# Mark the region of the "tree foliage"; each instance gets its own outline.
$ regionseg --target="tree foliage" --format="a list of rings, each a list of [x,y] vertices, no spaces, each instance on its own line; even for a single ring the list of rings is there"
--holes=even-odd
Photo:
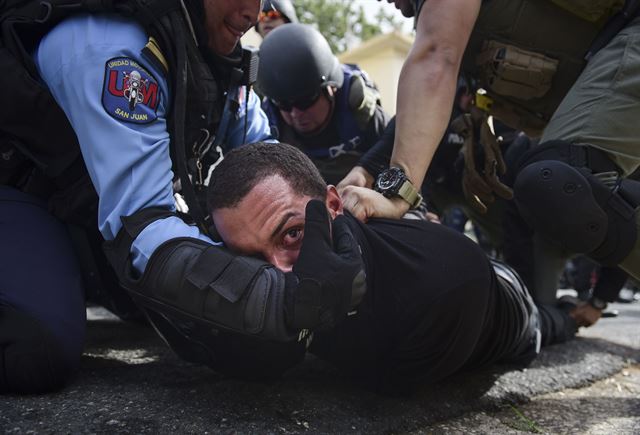
[[[374,18],[377,22],[372,22],[366,15],[363,7],[356,4],[351,0],[295,0],[294,4],[296,12],[302,23],[314,25],[326,38],[335,54],[345,51],[361,42],[381,33],[400,28],[402,24],[399,18],[392,13],[380,8]]]

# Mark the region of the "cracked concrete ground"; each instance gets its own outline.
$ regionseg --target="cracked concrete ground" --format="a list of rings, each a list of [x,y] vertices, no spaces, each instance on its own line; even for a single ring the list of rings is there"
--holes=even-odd
[[[0,396],[0,433],[390,433],[533,433],[640,434],[640,303],[611,305],[620,312],[618,318],[605,318],[592,328],[582,329],[577,339],[570,343],[546,348],[528,369],[498,366],[459,375],[425,389],[410,397],[398,398],[380,396],[354,385],[328,365],[312,357],[277,382],[251,383],[224,378],[208,369],[183,362],[173,355],[151,329],[118,321],[98,309],[90,310],[89,335],[80,373],[67,388],[57,393],[38,396]]]

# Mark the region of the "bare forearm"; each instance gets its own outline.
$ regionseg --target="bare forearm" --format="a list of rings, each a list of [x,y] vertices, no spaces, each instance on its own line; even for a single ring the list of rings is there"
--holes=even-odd
[[[415,185],[421,185],[427,169],[448,124],[454,99],[458,72],[463,53],[480,6],[480,0],[428,0],[422,10],[418,24],[416,40],[402,70],[399,82],[397,106],[397,123],[391,165],[402,167]]]
[[[403,168],[415,186],[421,185],[427,169],[449,121],[453,99],[454,100],[457,69],[456,65],[442,65],[426,58],[413,59],[409,57],[406,61],[400,76],[400,84],[398,93],[396,130],[391,165]]]

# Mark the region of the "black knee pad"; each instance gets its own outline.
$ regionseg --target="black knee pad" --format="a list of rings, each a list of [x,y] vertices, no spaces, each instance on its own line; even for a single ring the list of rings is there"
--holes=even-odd
[[[532,228],[554,241],[571,253],[584,253],[597,260],[600,264],[614,266],[624,259],[633,247],[637,237],[636,218],[640,188],[640,183],[630,180],[619,180],[615,187],[606,185],[586,168],[575,168],[563,162],[552,160],[544,160],[529,164],[520,171],[514,184],[514,198],[519,211]]]
[[[544,160],[529,164],[518,173],[514,185],[514,199],[520,213],[531,227],[573,253],[589,253],[601,245],[606,236],[608,223],[607,214],[598,203],[591,185],[582,173],[575,168],[563,162],[551,160]]]
[[[77,368],[79,361],[79,355],[75,361],[63,352],[57,341],[39,322],[28,315],[11,307],[5,306],[0,306],[0,393],[42,393],[56,390],[62,387]]]
[[[599,196],[602,198],[601,203],[608,216],[608,231],[603,244],[588,255],[604,266],[616,266],[625,259],[636,243],[638,236],[638,232],[636,220],[639,212],[638,208],[640,204],[640,182],[634,180],[622,179],[617,181],[615,188],[606,190]],[[594,191],[603,189],[602,184],[596,185],[594,181],[595,177],[590,177]]]

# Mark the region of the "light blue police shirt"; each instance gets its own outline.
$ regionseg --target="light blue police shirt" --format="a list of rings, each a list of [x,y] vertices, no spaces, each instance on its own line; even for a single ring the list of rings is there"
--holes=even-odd
[[[148,39],[141,26],[134,21],[114,15],[79,15],[68,19],[49,32],[41,41],[34,55],[34,60],[42,78],[65,113],[76,133],[88,171],[99,197],[98,227],[105,239],[113,240],[122,226],[120,218],[147,207],[156,206],[176,211],[172,187],[172,174],[166,116],[169,109],[167,83],[162,74],[140,54]],[[214,243],[195,226],[189,226],[177,217],[170,217],[150,223],[134,241],[132,248],[133,264],[141,274],[155,249],[165,241],[180,237],[191,237]],[[246,143],[270,139],[269,124],[255,93],[251,92],[249,102]],[[225,115],[226,144],[231,148],[238,146],[244,139],[245,102],[236,116]]]

